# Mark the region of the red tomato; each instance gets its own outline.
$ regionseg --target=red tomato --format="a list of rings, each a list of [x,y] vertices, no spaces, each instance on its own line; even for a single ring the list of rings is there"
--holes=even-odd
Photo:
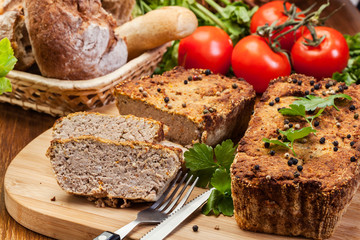
[[[252,85],[257,93],[263,93],[266,89],[270,81],[271,80],[278,77],[290,75],[291,71],[291,66],[287,56],[283,53],[276,53],[269,47],[265,39],[256,35],[250,35],[240,40],[234,48],[232,56],[232,65],[235,75],[240,78],[243,78]]]
[[[217,27],[211,26],[201,26],[196,29],[191,35],[181,40],[179,45],[178,56],[178,65],[182,66],[186,68],[195,68],[210,69],[212,72],[217,73],[225,74],[228,72],[231,62],[231,57],[233,46],[231,39],[226,32],[221,29]]]
[[[284,11],[283,1],[273,1],[268,3],[261,6],[251,19],[250,28],[251,33],[255,33],[259,26],[264,26],[267,22],[270,26],[273,22],[278,21],[277,25],[283,24],[288,18]],[[293,45],[298,38],[301,37],[304,28],[299,28],[295,33],[291,32],[279,39],[279,41],[281,48],[286,50],[290,52]],[[290,26],[283,29],[280,33],[287,31],[293,27]],[[286,9],[290,9],[291,5],[290,3],[286,2]],[[272,37],[273,39],[279,34],[277,34]],[[295,11],[299,12],[302,10],[298,9]],[[303,14],[299,16],[306,17]]]
[[[291,53],[291,57],[294,69],[298,73],[307,74],[305,75],[313,76],[318,79],[326,77],[331,77],[334,72],[341,72],[346,67],[349,57],[349,49],[346,41],[342,34],[336,30],[328,27],[315,27],[315,30],[319,38],[324,35],[327,37],[316,47],[306,46],[302,43],[306,41],[303,38],[312,39],[309,32],[305,33],[304,36],[297,40],[292,49]]]

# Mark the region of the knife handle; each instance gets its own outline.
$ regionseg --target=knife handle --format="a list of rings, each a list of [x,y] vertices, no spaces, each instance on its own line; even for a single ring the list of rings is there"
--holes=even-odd
[[[106,231],[104,232],[92,240],[121,240],[120,236],[118,234],[110,232],[111,231]]]

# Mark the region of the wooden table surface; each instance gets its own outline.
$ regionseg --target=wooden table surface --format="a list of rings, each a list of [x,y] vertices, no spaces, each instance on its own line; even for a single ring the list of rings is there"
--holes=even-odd
[[[0,240],[7,239],[50,239],[31,231],[23,227],[13,220],[7,212],[5,207],[3,185],[4,177],[7,167],[15,156],[32,140],[51,127],[56,119],[48,115],[29,110],[24,110],[20,107],[4,103],[0,103],[0,191]],[[360,31],[360,14],[356,8],[352,6],[349,0],[331,0],[331,5],[324,13],[329,13],[343,5],[341,9],[329,19],[326,25],[333,27],[345,34],[354,34]],[[316,1],[305,0],[294,0],[298,6],[304,9]],[[319,3],[327,1],[317,1]]]

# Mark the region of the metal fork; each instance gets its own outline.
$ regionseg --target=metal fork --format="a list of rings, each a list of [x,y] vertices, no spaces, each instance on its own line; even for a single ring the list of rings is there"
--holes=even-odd
[[[183,176],[170,196],[166,199],[167,196],[175,185],[182,174],[181,170],[175,178],[157,201],[149,207],[139,212],[136,219],[113,233],[108,231],[104,232],[93,240],[118,240],[122,239],[130,233],[137,225],[142,224],[154,224],[159,223],[167,217],[169,213],[174,212],[181,208],[185,203],[189,197],[198,180],[198,176],[194,181],[180,202],[179,201],[193,177],[192,174],[188,179],[178,194],[177,193],[183,183],[187,177],[187,173]],[[175,197],[176,193],[178,195]]]

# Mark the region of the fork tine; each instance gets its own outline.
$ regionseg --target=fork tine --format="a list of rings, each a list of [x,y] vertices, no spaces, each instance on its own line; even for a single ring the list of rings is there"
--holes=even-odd
[[[158,210],[161,211],[166,207],[167,207],[173,198],[176,194],[180,187],[182,185],[186,178],[188,174],[189,173],[186,173],[177,185],[177,186],[169,197],[166,201],[166,202],[163,203],[162,206],[159,207]]]
[[[178,202],[189,184],[191,181],[193,177],[193,175],[192,174],[186,183],[181,191],[173,202],[164,212],[164,213],[168,214],[172,209]],[[177,207],[172,211],[174,211],[180,208],[184,205],[186,201],[189,197],[192,191],[198,180],[198,178],[196,178],[192,185],[187,192],[184,197],[180,202]]]
[[[174,212],[181,208],[186,202],[193,190],[199,179],[199,177],[196,177],[196,178],[193,183],[190,187],[186,194],[181,201],[176,207],[173,211]]]
[[[170,191],[176,183],[181,175],[182,175],[182,171],[179,171],[179,172],[175,178],[169,185],[167,189],[166,189],[162,195],[150,208],[153,209],[157,208],[165,199],[167,195],[168,195]]]

